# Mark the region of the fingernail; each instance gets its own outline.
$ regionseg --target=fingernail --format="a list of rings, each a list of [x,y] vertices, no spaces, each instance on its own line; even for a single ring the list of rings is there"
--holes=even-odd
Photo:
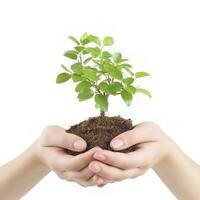
[[[96,153],[95,155],[94,153],[94,158],[101,161],[105,161],[106,160],[106,156],[101,153]]]
[[[81,140],[76,140],[75,142],[74,140],[73,147],[77,150],[83,150],[85,147],[85,142]]]
[[[118,138],[114,139],[111,143],[111,147],[112,147],[117,150],[121,149],[123,147],[124,143],[122,139],[121,138]]]
[[[100,171],[102,169],[96,164],[92,164],[90,168],[94,173],[96,173]]]

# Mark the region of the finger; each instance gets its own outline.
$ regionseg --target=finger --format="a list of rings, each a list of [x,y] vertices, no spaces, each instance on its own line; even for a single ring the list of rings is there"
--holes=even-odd
[[[71,176],[75,177],[73,178],[75,179],[85,181],[89,181],[87,180],[91,179],[94,174],[91,170],[90,171],[88,167],[86,167],[80,171],[75,171],[71,172]]]
[[[57,126],[50,126],[46,128],[45,128],[43,132],[43,145],[46,146],[52,146],[59,147],[67,149],[74,151],[78,151],[79,152],[85,150],[87,145],[86,143],[82,138],[76,135],[70,133],[66,133],[65,129],[61,127]]]
[[[138,125],[133,129],[125,132],[119,135],[112,140],[110,144],[111,148],[115,150],[120,150],[125,149],[131,146],[135,145],[139,143],[146,142],[150,142],[155,141],[155,137],[152,137],[152,133],[153,129],[151,123],[149,123],[145,122],[147,123],[142,123]]]
[[[94,175],[92,178],[93,183],[99,187],[102,187],[109,183],[112,183],[113,181],[106,179],[97,175]]]
[[[98,147],[95,147],[91,149],[84,153],[78,154],[80,155],[75,156],[70,159],[70,162],[67,162],[66,167],[67,170],[75,171],[79,171],[89,165],[89,164],[92,160],[93,159],[93,155],[96,151],[102,149]]]
[[[96,152],[95,152],[93,156],[96,160],[98,160],[102,162],[121,169],[126,169],[135,168],[141,165],[142,162],[144,162],[144,156],[140,155],[142,154],[137,152],[137,151],[129,153],[111,152],[113,151],[104,150],[100,150]]]
[[[93,161],[89,166],[90,169],[100,177],[106,180],[111,181],[120,181],[129,178],[135,178],[140,175],[143,174],[143,170],[138,168],[135,168],[127,170],[122,170],[115,167],[110,166],[97,161]],[[98,168],[98,172],[97,170]]]
[[[110,166],[107,165],[97,161],[92,161],[89,165],[89,169],[96,174],[101,177],[109,180],[121,180],[125,178],[125,174],[124,171],[118,168]]]

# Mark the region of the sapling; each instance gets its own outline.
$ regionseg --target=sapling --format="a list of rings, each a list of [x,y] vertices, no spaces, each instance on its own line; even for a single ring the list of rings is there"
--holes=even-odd
[[[150,76],[148,72],[140,71],[134,72],[133,68],[128,59],[124,58],[121,52],[112,52],[107,49],[114,44],[114,39],[108,35],[101,40],[98,36],[85,33],[78,39],[73,36],[67,37],[73,42],[74,46],[72,50],[68,50],[64,52],[64,56],[69,60],[73,61],[70,65],[70,67],[62,64],[63,72],[58,75],[56,81],[58,84],[68,82],[71,78],[75,85],[75,91],[80,102],[81,101],[85,101],[89,99],[93,98],[95,103],[95,107],[100,110],[100,116],[106,118],[105,114],[108,110],[109,104],[109,96],[121,96],[121,99],[125,102],[128,107],[132,104],[133,96],[137,93],[141,93],[151,97],[150,92],[146,89],[136,86],[136,80],[143,77]]]

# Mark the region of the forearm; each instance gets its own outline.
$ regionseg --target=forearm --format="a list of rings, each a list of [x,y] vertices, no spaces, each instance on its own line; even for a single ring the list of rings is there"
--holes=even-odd
[[[156,172],[161,179],[177,198],[181,200],[199,200],[200,198],[200,166],[198,165],[194,162],[179,149],[177,145],[172,142],[171,141],[168,147],[169,149],[170,147],[170,151],[166,158],[164,159],[160,162],[154,167],[154,171]]]
[[[34,143],[33,145],[17,158],[13,160],[1,167],[0,168],[0,193],[1,199],[6,200],[15,200],[19,199],[24,195],[35,185],[45,176],[49,173],[49,169],[47,168],[38,161],[34,153]]]

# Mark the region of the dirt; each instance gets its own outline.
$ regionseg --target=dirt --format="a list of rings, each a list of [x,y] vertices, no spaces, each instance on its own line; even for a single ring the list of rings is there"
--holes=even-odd
[[[132,123],[131,119],[125,119],[120,116],[115,116],[111,117],[105,116],[100,116],[96,117],[91,117],[87,120],[83,121],[78,124],[72,126],[65,132],[75,134],[83,138],[87,143],[87,148],[84,152],[96,146],[103,148],[101,149],[105,149],[113,151],[110,146],[110,142],[113,138],[122,133],[129,130],[133,129],[134,127]],[[125,152],[123,153],[134,151],[137,147],[133,146],[119,152]],[[76,155],[80,153],[78,153],[70,150],[66,150],[66,152],[72,155]]]

